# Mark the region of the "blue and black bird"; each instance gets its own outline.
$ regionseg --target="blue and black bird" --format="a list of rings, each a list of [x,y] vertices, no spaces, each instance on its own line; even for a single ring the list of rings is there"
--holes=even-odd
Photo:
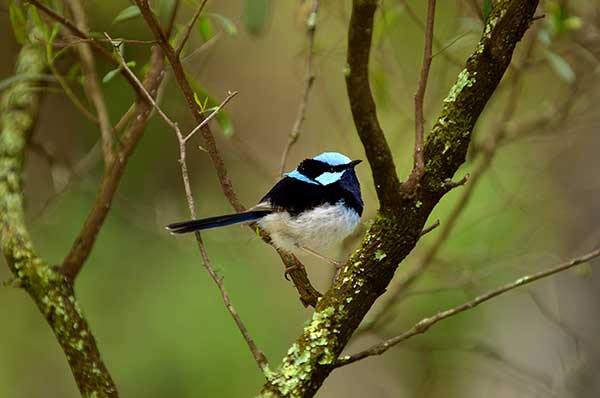
[[[275,246],[291,253],[302,251],[315,255],[339,267],[339,263],[319,254],[316,250],[320,250],[347,237],[356,227],[362,214],[363,206],[359,183],[354,168],[361,160],[353,161],[344,155],[334,152],[326,152],[312,158],[303,160],[293,171],[286,173],[258,203],[246,212],[181,222],[168,225],[167,230],[175,234],[180,234],[247,222],[256,222],[260,228],[268,232]]]

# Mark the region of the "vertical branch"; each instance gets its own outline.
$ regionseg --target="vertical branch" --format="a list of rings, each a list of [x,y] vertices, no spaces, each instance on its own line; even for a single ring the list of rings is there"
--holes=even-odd
[[[114,158],[114,145],[113,132],[109,117],[107,108],[103,96],[101,85],[100,85],[90,44],[85,41],[75,45],[82,64],[82,69],[84,76],[84,85],[86,93],[95,107],[101,134],[102,150],[104,159],[105,169],[108,169]],[[74,16],[77,28],[87,35],[89,29],[87,25],[87,17],[80,0],[65,0]]]
[[[373,29],[374,15],[378,4],[377,0],[368,0],[366,1],[353,1],[352,11],[348,36],[347,63],[345,72],[347,91],[354,123],[366,153],[372,172],[376,190],[381,207],[387,209],[397,209],[400,201],[400,185],[391,151],[378,121],[375,103],[370,86],[368,68]]]
[[[39,257],[35,251],[25,223],[22,176],[27,142],[38,117],[38,109],[41,91],[36,89],[36,81],[27,79],[17,82],[5,91],[0,101],[0,200],[0,246],[9,268],[15,276],[14,285],[22,287],[32,298],[53,332],[65,355],[82,396],[103,398],[105,397],[116,398],[118,394],[114,383],[102,360],[94,337],[79,307],[70,281]],[[30,42],[23,46],[17,59],[16,75],[36,76],[45,72],[45,56],[43,44],[38,42],[38,38],[43,36],[30,21],[29,32]]]
[[[308,46],[306,60],[306,69],[304,83],[304,88],[296,119],[281,157],[279,175],[284,175],[286,164],[291,147],[297,142],[303,122],[304,122],[309,95],[315,79],[312,69],[313,58],[314,54],[314,46],[317,21],[317,17],[319,6],[319,0],[313,0],[310,12],[306,22],[307,26],[307,32]]]
[[[423,59],[418,88],[414,98],[415,110],[415,136],[414,159],[413,169],[408,179],[402,188],[409,193],[413,192],[424,172],[423,146],[424,128],[425,121],[424,116],[424,100],[427,84],[432,58],[432,45],[434,34],[434,23],[436,0],[428,0],[427,11],[427,19],[425,31],[425,42]]]

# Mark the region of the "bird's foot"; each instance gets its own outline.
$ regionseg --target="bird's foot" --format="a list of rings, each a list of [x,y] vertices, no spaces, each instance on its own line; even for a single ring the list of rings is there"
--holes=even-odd
[[[345,265],[345,264],[333,259],[323,255],[313,250],[306,247],[299,247],[305,252],[313,255],[333,265],[336,269],[336,271],[334,275],[333,281],[334,283],[337,279],[342,270]]]
[[[289,266],[286,266],[285,270],[284,271],[284,278],[288,281],[290,281],[289,274],[293,271],[297,269],[302,269],[303,267],[304,266],[300,263]]]

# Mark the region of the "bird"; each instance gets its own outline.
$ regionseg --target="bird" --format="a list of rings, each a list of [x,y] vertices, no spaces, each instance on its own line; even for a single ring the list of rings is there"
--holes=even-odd
[[[339,270],[342,264],[318,252],[345,238],[352,233],[358,224],[364,208],[359,182],[354,169],[362,160],[352,160],[339,152],[325,152],[313,157],[305,159],[293,170],[284,174],[281,178],[255,206],[243,212],[180,222],[170,224],[165,228],[173,234],[183,234],[236,224],[255,222],[260,228],[268,233],[274,246],[291,254],[308,253],[334,265]]]

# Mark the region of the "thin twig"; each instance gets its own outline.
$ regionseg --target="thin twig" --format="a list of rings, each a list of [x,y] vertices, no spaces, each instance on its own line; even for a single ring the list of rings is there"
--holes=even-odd
[[[306,70],[304,82],[304,88],[296,119],[281,157],[279,176],[284,174],[288,155],[292,146],[297,142],[303,122],[304,122],[309,95],[315,79],[312,69],[314,51],[315,35],[317,23],[317,17],[319,6],[319,0],[313,0],[311,10],[306,22],[307,26],[307,32],[308,46],[306,60]]]
[[[147,24],[163,50],[171,66],[173,74],[186,100],[188,107],[198,124],[204,120],[204,116],[199,110],[194,98],[194,92],[186,76],[181,60],[177,57],[173,48],[161,30],[159,23],[150,6],[148,0],[135,0]],[[239,212],[244,211],[246,208],[237,196],[222,157],[217,147],[214,136],[208,125],[204,125],[200,130],[204,142],[204,146],[207,150],[217,174],[222,191],[234,209]],[[302,265],[295,257],[279,252],[281,258],[287,268],[294,269],[289,274],[304,304],[316,305],[319,295],[317,290],[312,286]],[[266,242],[271,242],[265,234],[261,234],[261,238]]]
[[[431,225],[427,227],[422,230],[420,235],[421,237],[427,234],[435,229],[440,226],[440,222],[438,218],[432,225]]]
[[[65,27],[78,38],[85,40],[91,44],[95,50],[96,50],[113,65],[118,66],[118,62],[108,50],[104,47],[103,47],[99,41],[87,35],[83,32],[71,21],[45,5],[38,0],[28,0],[29,3]],[[137,95],[142,96],[138,86],[134,84],[134,82],[130,80],[130,76],[124,75],[132,87],[136,92]]]
[[[185,29],[183,37],[181,42],[175,51],[175,54],[179,59],[185,45],[188,40],[194,25],[198,19],[201,14],[203,9],[207,2],[207,0],[202,0],[198,6],[193,16],[187,25]]]
[[[166,37],[170,37],[175,26],[176,19],[177,15],[180,5],[180,0],[175,0],[169,19],[167,26],[165,30]]]
[[[235,91],[233,92],[228,92],[228,96],[222,101],[220,105],[215,108],[203,121],[199,124],[187,135],[183,139],[184,144],[197,132],[207,124],[212,118],[216,116],[221,110],[232,98],[239,93]]]
[[[413,193],[425,170],[423,155],[424,131],[425,120],[423,107],[428,78],[432,60],[432,46],[434,26],[436,0],[428,0],[427,11],[427,19],[425,31],[425,42],[423,59],[418,87],[417,91],[414,98],[415,110],[415,135],[414,158],[413,169],[403,188],[406,192]]]
[[[368,357],[382,354],[390,348],[416,335],[424,333],[433,325],[445,319],[474,308],[487,301],[509,291],[519,287],[566,270],[600,256],[600,248],[593,251],[549,269],[532,274],[524,276],[510,283],[506,284],[479,296],[463,304],[438,313],[431,317],[422,319],[411,328],[405,332],[372,347],[350,356],[341,357],[335,367],[341,367]]]
[[[209,274],[217,286],[220,292],[226,307],[244,338],[260,369],[263,370],[267,367],[268,363],[264,353],[258,348],[245,325],[231,302],[230,297],[225,288],[222,278],[217,274],[208,257],[200,233],[196,232],[195,236],[203,260],[203,264]],[[117,56],[122,68],[126,69],[132,75],[147,99],[152,105],[161,117],[174,131],[178,139],[180,152],[180,164],[185,193],[191,217],[197,218],[193,196],[189,179],[186,157],[186,139],[190,137],[195,129],[191,133],[186,136],[183,135],[177,123],[170,119],[158,105],[152,96],[147,92],[141,83],[129,68],[121,54],[116,50]],[[218,112],[213,112],[202,121],[207,123]],[[106,37],[110,39],[109,35],[105,33]],[[231,99],[235,94],[230,94]]]
[[[106,170],[110,166],[114,159],[114,145],[113,130],[111,125],[107,108],[99,81],[93,56],[89,43],[81,43],[76,46],[82,65],[82,69],[84,77],[84,86],[87,94],[94,106],[96,110],[102,141],[102,150]],[[89,29],[87,25],[87,20],[86,15],[80,0],[65,0],[73,15],[77,26],[83,33],[87,35]]]
[[[435,54],[432,55],[432,59],[436,56],[441,54],[448,62],[454,65],[462,68],[465,64],[463,62],[453,57],[445,51],[457,41],[463,38],[463,37],[470,32],[466,32],[460,35],[450,43],[446,45],[440,42],[434,35],[432,38],[432,43],[437,50]],[[401,0],[404,9],[408,15],[413,21],[417,25],[424,31],[426,31],[426,25],[419,17],[411,6],[408,0]]]

